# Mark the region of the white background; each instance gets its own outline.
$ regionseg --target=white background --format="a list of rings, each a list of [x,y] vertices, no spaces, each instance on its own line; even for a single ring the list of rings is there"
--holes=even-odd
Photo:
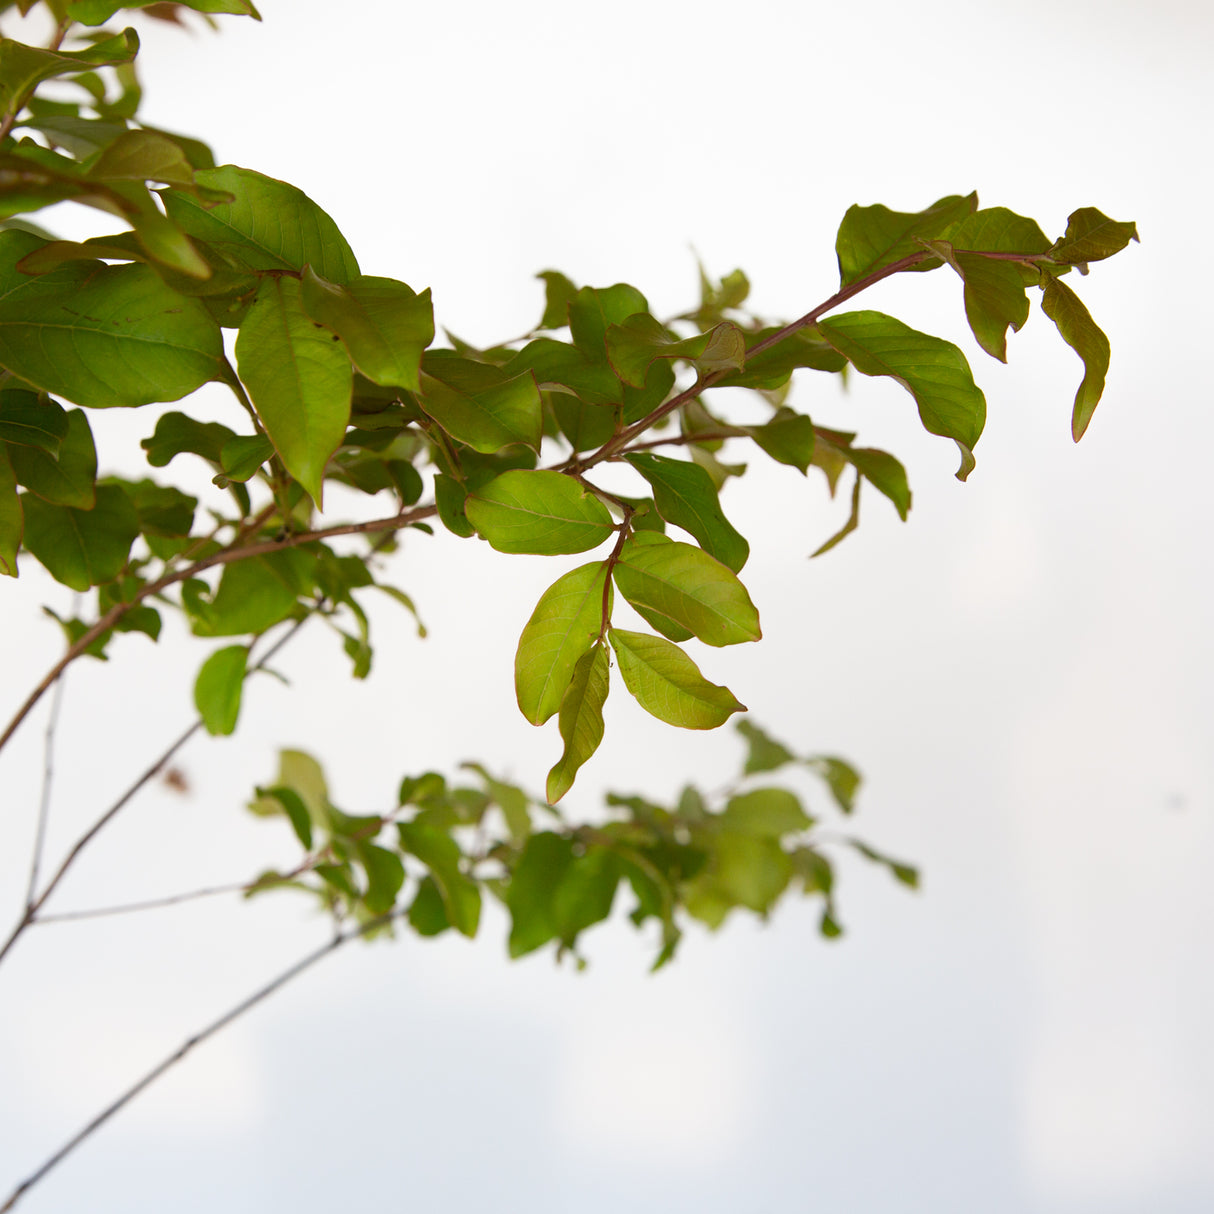
[[[1083,369],[1038,311],[999,366],[972,343],[948,271],[885,283],[863,302],[962,343],[988,396],[990,418],[970,483],[956,483],[953,444],[923,434],[901,389],[859,376],[845,398],[827,380],[798,382],[794,404],[905,458],[916,494],[909,524],[873,493],[860,532],[818,562],[804,557],[843,520],[844,504],[761,456],[724,505],[754,546],[745,577],[764,619],[760,645],[703,654],[703,668],[795,748],[848,754],[866,773],[856,832],[924,870],[919,896],[859,863],[842,863],[843,941],[821,942],[813,903],[789,902],[764,928],[739,918],[715,937],[693,930],[673,968],[648,977],[651,942],[621,922],[586,936],[590,970],[555,969],[548,954],[507,965],[502,917],[490,915],[479,942],[403,940],[346,950],[207,1046],[92,1140],[28,1197],[29,1212],[389,1209],[718,1212],[778,1210],[1196,1214],[1214,1208],[1214,982],[1209,965],[1214,797],[1208,460],[1214,433],[1209,376],[1210,8],[1177,0],[811,5],[784,2],[434,5],[264,0],[264,24],[224,18],[221,38],[144,22],[145,121],[207,138],[220,158],[293,181],[335,216],[367,271],[433,287],[440,325],[485,343],[530,328],[543,306],[535,271],[554,266],[581,283],[636,282],[661,316],[695,301],[694,248],[716,274],[745,267],[760,312],[797,316],[834,290],[834,227],[853,201],[913,210],[970,188],[1061,233],[1070,210],[1087,204],[1138,223],[1143,241],[1074,283],[1114,345],[1108,390],[1082,446],[1069,441],[1069,406]],[[475,758],[538,789],[560,749],[555,730],[528,727],[511,698],[512,646],[538,595],[565,563],[495,556],[483,543],[414,536],[391,567],[431,626],[424,643],[394,606],[378,611],[374,675],[353,685],[336,641],[317,627],[283,653],[290,689],[264,678],[249,691],[237,739],[195,742],[183,758],[190,796],[153,788],[81,864],[56,905],[65,910],[246,876],[293,853],[282,825],[248,821],[241,806],[287,744],[322,756],[338,804],[357,813],[388,808],[400,775]],[[0,1191],[6,1191],[141,1070],[325,934],[287,895],[253,906],[206,903],[135,919],[35,928],[0,972]],[[172,627],[158,647],[136,636],[70,671],[60,729],[50,845],[66,845],[190,719],[190,685],[205,649]],[[592,809],[603,787],[671,796],[689,775],[714,788],[741,763],[737,740],[658,727],[617,689],[603,746],[568,801]],[[5,718],[60,651],[59,634],[37,605],[71,600],[27,561],[4,593],[0,696]],[[0,883],[7,920],[24,895],[45,705],[0,761]],[[104,470],[140,471],[124,452],[154,426],[147,411],[93,415]],[[239,428],[240,411],[215,391],[199,407]]]

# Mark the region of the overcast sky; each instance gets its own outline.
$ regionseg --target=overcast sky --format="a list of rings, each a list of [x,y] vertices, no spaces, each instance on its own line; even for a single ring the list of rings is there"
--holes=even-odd
[[[1138,222],[1142,241],[1075,284],[1114,347],[1106,395],[1081,446],[1068,433],[1081,364],[1039,312],[1011,342],[1008,368],[982,355],[965,329],[958,283],[944,272],[887,282],[864,301],[964,346],[991,413],[969,483],[955,482],[956,448],[919,430],[910,398],[888,382],[797,383],[795,405],[905,459],[916,499],[908,524],[873,494],[858,534],[819,561],[805,559],[846,513],[790,469],[771,466],[729,488],[724,505],[754,548],[745,578],[763,617],[763,642],[706,655],[703,668],[796,749],[845,753],[866,772],[856,833],[924,870],[917,896],[858,863],[842,862],[843,941],[820,941],[814,903],[790,902],[765,927],[739,918],[716,936],[692,930],[675,967],[649,977],[652,942],[621,921],[587,935],[588,972],[504,959],[505,920],[491,914],[479,942],[412,940],[346,950],[205,1047],[33,1191],[29,1213],[327,1211],[339,1203],[425,1209],[727,1214],[795,1210],[1012,1214],[1203,1214],[1214,1206],[1214,983],[1210,962],[1214,773],[1208,463],[1214,428],[1208,361],[1212,259],[1208,243],[1211,8],[1173,1],[793,5],[784,0],[440,5],[263,0],[264,24],[225,18],[221,37],[144,22],[145,122],[207,138],[219,158],[293,181],[335,216],[367,272],[432,287],[439,324],[484,343],[529,329],[543,306],[536,270],[558,268],[580,283],[635,282],[661,316],[695,301],[695,250],[718,275],[742,265],[763,314],[798,316],[834,290],[836,223],[854,201],[914,210],[956,191],[1033,216],[1054,236],[1079,205]],[[375,612],[376,669],[357,685],[333,636],[306,630],[279,662],[292,684],[256,683],[235,739],[194,742],[181,758],[192,792],[149,791],[63,888],[60,910],[246,877],[292,852],[282,827],[249,820],[241,807],[287,745],[322,757],[337,804],[358,813],[385,809],[401,775],[476,758],[538,790],[560,747],[555,728],[533,730],[513,705],[513,645],[537,597],[567,564],[546,558],[499,558],[481,543],[414,536],[391,567],[431,627],[424,643],[391,604]],[[325,934],[286,896],[250,906],[209,903],[135,919],[37,928],[0,972],[0,1192],[18,1180],[142,1069]],[[50,844],[62,848],[189,721],[192,680],[205,650],[173,626],[160,645],[120,637],[110,661],[71,668],[62,715]],[[736,738],[664,729],[619,693],[608,703],[608,737],[568,800],[593,810],[603,788],[671,795],[688,778],[719,787],[742,760]],[[72,598],[27,562],[5,595],[0,694],[5,717],[60,652],[59,632],[37,609]],[[43,711],[0,760],[5,839],[0,868],[6,916],[22,895],[37,793]],[[103,470],[140,471],[124,452],[154,428],[152,410],[93,414]],[[232,422],[234,406],[216,389],[198,407]]]

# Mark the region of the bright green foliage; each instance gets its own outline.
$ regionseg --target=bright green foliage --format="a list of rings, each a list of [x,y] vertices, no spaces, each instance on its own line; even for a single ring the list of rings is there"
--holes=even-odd
[[[807,374],[888,376],[912,393],[925,429],[958,442],[965,479],[985,421],[986,401],[959,346],[879,312],[835,310],[891,274],[946,268],[961,278],[964,315],[980,349],[1002,361],[1036,300],[1085,365],[1071,420],[1076,440],[1090,423],[1109,370],[1109,342],[1063,276],[1118,253],[1137,237],[1135,226],[1081,207],[1054,241],[1031,219],[956,193],[919,212],[853,205],[836,234],[841,287],[786,326],[748,313],[749,277],[739,269],[716,281],[700,266],[699,302],[678,316],[658,320],[635,285],[583,286],[546,269],[544,311],[533,333],[479,350],[451,336],[438,349],[429,289],[364,273],[335,220],[294,185],[215,159],[199,140],[141,125],[136,35],[98,26],[144,0],[50,0],[63,34],[50,49],[0,41],[0,573],[15,576],[33,560],[87,600],[61,623],[69,655],[104,657],[119,632],[159,637],[164,612],[178,611],[198,638],[240,638],[207,657],[195,682],[195,707],[210,734],[233,733],[264,634],[319,616],[331,625],[357,679],[373,668],[366,591],[383,591],[416,617],[410,596],[377,580],[378,560],[414,528],[483,538],[501,554],[600,554],[552,581],[522,628],[513,668],[519,709],[536,726],[556,718],[563,750],[548,774],[545,801],[471,763],[461,784],[431,771],[403,779],[398,803],[386,812],[348,815],[333,805],[317,760],[284,750],[276,782],[257,791],[254,812],[285,818],[304,852],[295,867],[263,875],[247,889],[303,888],[330,914],[387,932],[404,923],[423,936],[477,933],[484,893],[500,898],[511,916],[510,953],[519,956],[550,944],[575,955],[582,932],[609,916],[624,885],[635,924],[655,924],[658,966],[671,958],[688,915],[714,927],[739,907],[765,916],[789,888],[822,900],[822,934],[838,935],[833,868],[815,834],[823,809],[796,787],[749,784],[750,776],[817,777],[837,812],[852,813],[860,775],[836,755],[801,755],[743,720],[746,760],[739,784],[712,798],[689,785],[671,807],[614,793],[598,826],[569,823],[552,809],[601,745],[613,660],[628,693],[662,725],[713,730],[744,709],[732,692],[707,680],[681,644],[697,640],[712,648],[760,639],[759,615],[741,576],[751,545],[722,510],[723,486],[773,462],[822,477],[852,508],[817,551],[826,552],[857,528],[863,487],[875,488],[906,520],[913,500],[905,468],[895,455],[809,414],[795,393]],[[151,477],[100,480],[89,410],[180,402],[141,431]],[[25,217],[64,201],[110,216],[116,231],[81,241],[54,240]],[[361,495],[368,511],[350,520],[318,516],[331,481]],[[190,396],[212,380],[232,392],[224,420],[205,420]],[[844,842],[910,886],[916,872],[855,839]],[[194,12],[258,15],[249,0],[189,0]],[[660,636],[617,628],[612,616],[621,598]],[[187,493],[174,478],[200,459],[214,485]],[[225,358],[223,329],[234,330],[235,368]]]

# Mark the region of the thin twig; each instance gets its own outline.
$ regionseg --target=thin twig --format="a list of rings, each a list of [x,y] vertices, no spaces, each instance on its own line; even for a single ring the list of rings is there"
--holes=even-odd
[[[54,738],[63,698],[64,679],[62,673],[56,681],[44,737],[44,763],[39,808],[26,897],[26,911],[30,910],[35,901],[41,860],[44,848],[53,780]]]
[[[119,797],[75,843],[54,875],[40,894],[29,903],[11,934],[0,949],[0,963],[24,931],[35,922],[39,911],[83,850],[93,839],[141,789],[164,769],[176,753],[190,740],[203,724],[200,717],[192,723]],[[255,665],[249,669],[245,677],[262,670],[271,659],[299,630],[310,616],[305,616],[297,621],[272,645]]]
[[[250,888],[250,882],[235,882],[132,903],[39,915],[36,921],[38,925],[60,922],[79,921],[112,916],[165,907],[225,894],[244,892]]]
[[[12,1192],[0,1209],[1,1214],[13,1209],[26,1192],[41,1180],[68,1155],[151,1084],[189,1054],[192,1050],[317,963],[352,940],[360,938],[385,925],[404,912],[395,909],[357,927],[335,936],[322,946],[305,956],[191,1037],[122,1093],[52,1155]]]
[[[434,515],[437,511],[433,504],[411,508],[391,517],[290,535],[279,539],[240,546],[231,545],[182,569],[171,572],[144,586],[127,601],[116,604],[98,619],[66,652],[31,693],[0,736],[0,751],[6,745],[20,725],[63,670],[85,652],[87,647],[145,599],[210,568],[295,547],[307,543],[343,535],[400,530],[414,522]]]

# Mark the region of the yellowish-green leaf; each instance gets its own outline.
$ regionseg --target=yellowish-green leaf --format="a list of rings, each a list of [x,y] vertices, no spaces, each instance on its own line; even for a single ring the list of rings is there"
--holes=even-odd
[[[599,643],[578,660],[560,706],[559,727],[564,746],[561,758],[547,775],[546,796],[550,804],[556,804],[572,786],[577,772],[598,748],[604,733],[602,710],[609,690],[609,664],[606,646]]]
[[[349,418],[352,389],[352,373],[348,357],[333,333],[312,321],[303,308],[299,281],[285,276],[264,277],[254,303],[239,330],[235,348],[239,372],[268,435],[290,473],[321,506],[325,465],[342,441]]]
[[[248,650],[245,645],[233,645],[216,651],[207,658],[200,670],[194,685],[194,702],[207,732],[213,736],[225,736],[233,733],[239,717],[244,679],[246,673]]]
[[[1085,432],[1102,395],[1110,359],[1110,345],[1107,337],[1095,323],[1086,307],[1075,293],[1055,276],[1045,278],[1042,306],[1047,316],[1054,322],[1065,342],[1073,348],[1083,361],[1085,373],[1073,403],[1072,432],[1075,443],[1079,441]]]
[[[611,515],[603,504],[571,477],[554,471],[536,471],[515,469],[504,473],[468,496],[465,506],[468,521],[500,552],[553,555],[578,553],[596,547],[611,535],[613,528]]]
[[[520,709],[527,720],[536,725],[544,723],[559,709],[579,659],[592,647],[601,630],[605,607],[609,619],[611,604],[611,590],[605,586],[606,563],[590,563],[565,574],[544,592],[520,637],[515,660],[515,688]]]
[[[17,491],[17,485],[4,444],[0,443],[0,574],[14,577],[18,576],[17,553],[21,546],[24,525],[22,503]]]
[[[865,206],[853,205],[846,213],[837,234],[836,246],[842,286],[846,286],[909,255],[923,251],[919,240],[930,240],[942,234],[948,226],[976,209],[977,194],[965,196],[946,196],[919,213],[896,213],[882,205]],[[918,271],[935,269],[941,262],[931,258],[909,268]]]
[[[1139,240],[1134,222],[1119,222],[1111,220],[1097,209],[1088,207],[1079,209],[1070,215],[1065,235],[1049,249],[1050,256],[1057,261],[1073,264],[1083,264],[1109,257],[1126,247],[1131,240]]]
[[[694,663],[678,646],[663,638],[613,628],[607,635],[617,656],[621,675],[629,691],[644,709],[668,724],[694,729],[711,729],[722,725],[733,713],[746,710],[729,690],[705,680]]]

